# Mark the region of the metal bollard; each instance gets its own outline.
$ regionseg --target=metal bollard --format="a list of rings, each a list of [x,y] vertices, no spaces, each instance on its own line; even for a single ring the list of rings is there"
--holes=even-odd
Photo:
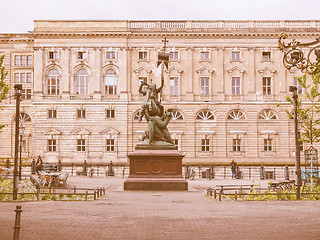
[[[89,200],[88,199],[88,190],[86,190],[85,201]]]
[[[105,192],[105,187],[103,187],[103,193],[105,196],[106,192],[105,194],[106,190]]]
[[[220,189],[219,194],[219,201],[221,201],[222,197],[222,191]]]
[[[214,191],[214,199],[216,199],[216,194],[217,196],[216,190],[215,188]]]
[[[22,210],[21,211],[21,206],[17,205],[16,208],[15,212],[16,212],[15,222],[14,231],[14,235],[13,240],[19,240],[19,234],[21,226],[20,225],[21,214]]]
[[[40,189],[37,189],[37,201],[41,200],[40,199]]]
[[[74,186],[74,194],[76,194],[76,186]]]
[[[94,188],[94,200],[98,199],[97,198],[96,194],[96,190]]]
[[[237,201],[237,191],[235,191],[235,201]]]
[[[99,194],[99,188],[98,186],[96,190],[97,196],[97,197],[101,196]]]
[[[280,194],[278,189],[277,192],[277,200],[280,200]]]

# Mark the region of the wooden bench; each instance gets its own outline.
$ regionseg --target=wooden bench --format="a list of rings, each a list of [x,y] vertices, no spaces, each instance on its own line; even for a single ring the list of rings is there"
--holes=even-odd
[[[287,189],[291,189],[292,187],[295,183],[295,181],[293,180],[289,180],[287,181],[273,182],[269,183],[269,189],[273,189],[274,191]]]
[[[250,190],[251,193],[253,186],[254,188],[254,184],[224,184],[222,185],[216,185],[216,186],[220,191],[222,194],[224,190],[239,190],[240,194],[242,191],[249,190]]]

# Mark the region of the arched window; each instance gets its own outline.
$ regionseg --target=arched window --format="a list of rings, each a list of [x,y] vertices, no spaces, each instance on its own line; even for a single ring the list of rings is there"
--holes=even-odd
[[[259,119],[266,120],[278,119],[277,118],[275,114],[272,110],[264,110],[260,113],[259,118]]]
[[[172,114],[172,120],[183,120],[184,119],[182,114],[177,110],[173,110],[171,114]]]
[[[117,76],[115,70],[111,69],[110,69],[106,71],[105,78],[105,94],[108,95],[115,95],[117,92]]]
[[[245,116],[243,112],[239,110],[233,110],[229,113],[228,118],[228,120],[236,120],[245,119]]]
[[[79,94],[88,94],[88,75],[86,71],[87,70],[81,69],[76,74],[76,93]]]
[[[203,110],[201,111],[197,114],[197,115],[196,119],[199,120],[215,120],[214,116],[212,112],[207,110]]]
[[[60,92],[60,79],[59,72],[56,70],[50,70],[48,73],[47,83],[48,95],[58,95]]]

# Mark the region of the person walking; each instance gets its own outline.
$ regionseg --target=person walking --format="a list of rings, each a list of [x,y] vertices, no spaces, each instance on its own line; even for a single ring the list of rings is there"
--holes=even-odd
[[[237,163],[233,160],[235,159],[232,159],[231,164],[232,178],[232,179],[235,178],[236,180],[236,175]]]

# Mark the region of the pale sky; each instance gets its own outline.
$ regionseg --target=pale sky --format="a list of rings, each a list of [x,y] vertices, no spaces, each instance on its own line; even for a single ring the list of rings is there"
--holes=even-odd
[[[24,33],[33,30],[33,20],[135,20],[306,20],[320,20],[320,0],[232,0],[164,0],[160,1],[150,0],[0,0],[0,33]]]

